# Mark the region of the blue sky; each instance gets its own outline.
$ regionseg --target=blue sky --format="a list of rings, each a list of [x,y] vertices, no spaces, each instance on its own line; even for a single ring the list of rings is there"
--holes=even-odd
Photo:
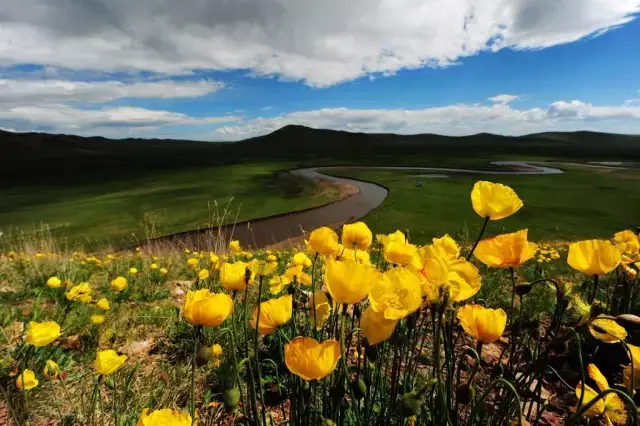
[[[640,4],[633,0],[581,0],[579,8],[570,0],[366,0],[313,2],[309,0],[213,0],[206,6],[195,0],[160,6],[151,0],[98,0],[89,6],[51,0],[9,0],[8,12],[0,16],[0,128],[15,131],[39,131],[113,137],[164,137],[209,140],[235,140],[267,133],[287,124],[358,131],[463,135],[486,131],[510,135],[552,130],[591,130],[640,134],[640,53],[636,44],[640,37]]]

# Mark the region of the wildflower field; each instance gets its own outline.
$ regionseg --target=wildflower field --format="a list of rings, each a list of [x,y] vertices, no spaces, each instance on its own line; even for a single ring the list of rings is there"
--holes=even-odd
[[[478,180],[463,204],[474,216],[470,237],[457,240],[444,233],[423,245],[413,244],[410,229],[376,236],[364,222],[349,223],[336,230],[324,227],[310,231],[301,247],[276,250],[250,250],[236,241],[213,237],[207,248],[145,245],[131,251],[90,253],[63,250],[48,238],[26,240],[0,255],[0,281],[2,288],[0,382],[1,391],[0,424],[63,425],[320,425],[553,425],[637,424],[640,381],[640,242],[637,229],[613,230],[606,238],[577,241],[529,241],[529,230],[492,234],[500,220],[527,212],[527,199],[507,185]]]

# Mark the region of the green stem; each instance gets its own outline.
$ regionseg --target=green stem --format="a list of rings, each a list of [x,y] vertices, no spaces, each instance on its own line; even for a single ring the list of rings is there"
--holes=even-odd
[[[599,277],[596,273],[593,277],[594,277],[594,284],[593,291],[589,299],[589,304],[593,303],[597,294],[599,283]]]
[[[6,402],[12,417],[17,425],[20,424],[18,417],[17,417],[12,405],[4,388],[0,384],[0,391],[1,391]]]
[[[118,426],[118,420],[117,399],[117,389],[116,374],[113,374],[112,377],[114,389],[113,387],[113,406],[114,416],[115,426]]]
[[[262,406],[261,409],[263,424],[267,425],[266,424],[265,404],[264,397],[262,382],[260,361],[259,358],[259,328],[261,312],[261,300],[263,285],[263,277],[261,274],[259,280],[258,299],[257,301],[258,305],[257,309],[256,328],[256,332],[254,342],[254,354],[256,362],[257,374],[258,385],[260,393],[260,398]]]
[[[196,360],[198,348],[198,338],[199,334],[200,326],[196,326],[194,336],[194,348],[192,362],[191,371],[190,394],[190,412],[192,420],[192,425],[195,421],[195,380]]]
[[[348,371],[346,362],[345,343],[344,339],[345,329],[344,325],[347,318],[346,313],[346,303],[343,307],[340,334],[341,361],[342,367],[344,371],[344,380],[348,382]],[[352,386],[346,386],[348,387],[353,407],[357,407],[356,404],[356,399],[353,390]],[[356,416],[357,421],[356,424],[361,425],[360,414],[358,409],[354,409]]]
[[[473,420],[476,416],[484,407],[485,402],[491,391],[501,383],[512,393],[515,398],[517,402],[516,404],[518,416],[518,420],[517,425],[522,426],[522,412],[520,404],[520,399],[518,394],[516,390],[510,382],[502,378],[498,378],[491,382],[483,394],[480,399],[473,407],[469,418],[468,425],[472,425]]]
[[[468,254],[466,258],[467,261],[469,261],[473,254],[483,235],[490,219],[489,217],[486,217],[484,221],[483,225],[477,239],[474,244],[471,250]]]
[[[318,338],[317,333],[317,322],[316,307],[315,284],[315,270],[318,257],[318,253],[316,253],[313,262],[311,279],[312,289],[311,288],[312,294],[312,298],[313,320],[312,324],[314,337],[317,341]]]

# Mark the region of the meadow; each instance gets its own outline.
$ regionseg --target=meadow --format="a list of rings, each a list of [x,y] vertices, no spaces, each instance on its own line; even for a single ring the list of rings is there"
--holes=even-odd
[[[216,253],[151,245],[122,253],[71,251],[57,245],[54,239],[24,239],[0,256],[0,280],[2,284],[2,358],[0,362],[0,384],[4,401],[0,413],[7,424],[124,425],[295,425],[519,425],[638,424],[638,396],[640,368],[640,293],[639,289],[640,241],[636,230],[615,229],[595,240],[568,241],[532,239],[537,227],[495,235],[501,223],[517,227],[530,206],[524,190],[516,192],[509,186],[480,181],[466,182],[457,207],[468,212],[467,238],[444,235],[422,242],[414,241],[412,229],[376,235],[364,222],[349,223],[337,232],[325,227],[311,231],[302,247],[277,250],[248,250],[236,241],[215,241]],[[405,179],[376,173],[379,179]],[[521,186],[535,192],[535,184]]]

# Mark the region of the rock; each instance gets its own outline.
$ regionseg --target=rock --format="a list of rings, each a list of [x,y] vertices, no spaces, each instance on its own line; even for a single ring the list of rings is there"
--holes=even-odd
[[[76,335],[72,335],[67,337],[61,344],[62,348],[69,350],[76,350],[81,349],[82,345],[82,342],[79,335],[77,333]]]
[[[487,365],[492,366],[496,365],[500,356],[502,352],[502,348],[493,342],[489,344],[484,344],[482,348],[481,357],[481,363]],[[506,359],[503,357],[503,361]]]
[[[154,343],[154,339],[148,339],[144,341],[134,341],[129,344],[119,348],[119,352],[130,356],[139,355],[149,352],[152,348]]]

